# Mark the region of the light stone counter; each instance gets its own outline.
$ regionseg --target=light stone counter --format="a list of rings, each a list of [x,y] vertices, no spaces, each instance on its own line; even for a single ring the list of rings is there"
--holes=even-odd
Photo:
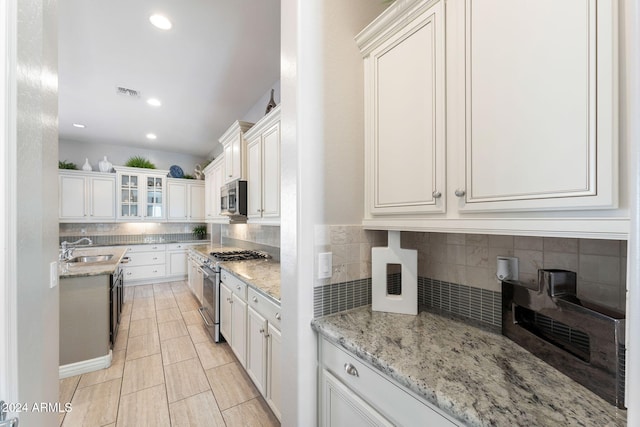
[[[626,411],[619,410],[505,337],[471,326],[449,317],[422,311],[417,316],[372,312],[371,305],[312,320],[312,327],[330,341],[349,352],[401,385],[409,389],[469,426],[590,426],[609,427],[626,425]]]
[[[92,247],[78,247],[73,252],[73,257],[81,256],[104,255],[112,254],[113,256],[110,260],[106,261],[90,263],[68,263],[63,261],[59,261],[59,275],[60,279],[73,277],[92,276],[111,274],[115,271],[118,265],[127,251],[127,247],[112,247],[108,248],[91,246]]]
[[[254,260],[219,262],[220,267],[224,269],[273,300],[275,303],[280,304],[280,263],[269,259]],[[241,250],[241,248],[219,245],[200,245],[190,248],[206,256],[213,251],[226,251]]]

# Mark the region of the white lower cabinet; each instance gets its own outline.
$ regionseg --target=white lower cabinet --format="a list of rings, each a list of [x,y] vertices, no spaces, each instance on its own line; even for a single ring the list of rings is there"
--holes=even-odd
[[[203,304],[204,275],[202,270],[199,265],[198,261],[190,258],[188,261],[188,285],[192,292],[196,297],[201,304]]]
[[[280,306],[256,290],[249,288],[248,299],[249,306],[248,311],[247,372],[254,383],[263,396],[278,419],[281,417],[281,357]]]
[[[229,344],[234,353],[243,367],[247,366],[247,304],[246,300],[247,296],[247,285],[237,278],[226,271],[222,270],[220,280],[220,329],[221,333]]]
[[[128,262],[124,268],[124,280],[126,284],[138,281],[146,281],[151,279],[162,278],[166,276],[166,245],[135,245],[129,247],[127,251]]]
[[[439,409],[389,380],[352,355],[339,348],[324,338],[320,338],[319,383],[319,413],[320,426],[326,427],[359,426],[390,426],[394,425],[411,426],[450,427],[461,425]]]

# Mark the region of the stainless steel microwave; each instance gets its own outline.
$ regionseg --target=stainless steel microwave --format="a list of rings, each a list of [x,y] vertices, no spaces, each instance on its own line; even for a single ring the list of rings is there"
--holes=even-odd
[[[247,209],[247,181],[241,180],[235,180],[221,187],[220,195],[221,199],[220,202],[221,212],[219,213],[230,217],[233,222],[246,221]]]

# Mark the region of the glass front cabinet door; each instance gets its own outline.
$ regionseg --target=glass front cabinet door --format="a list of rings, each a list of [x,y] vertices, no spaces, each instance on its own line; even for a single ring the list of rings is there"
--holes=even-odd
[[[159,219],[163,218],[164,214],[163,204],[164,178],[160,177],[146,176],[146,197],[145,216],[149,219]]]
[[[140,172],[134,168],[123,168],[117,169],[118,177],[118,221],[159,221],[165,219],[165,179],[166,173],[157,170],[152,174]]]

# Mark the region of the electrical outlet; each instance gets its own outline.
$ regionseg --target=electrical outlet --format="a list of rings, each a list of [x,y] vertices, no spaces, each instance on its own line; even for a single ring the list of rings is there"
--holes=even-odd
[[[59,280],[58,267],[58,263],[59,262],[55,261],[50,263],[50,288],[55,288],[58,284]]]
[[[318,256],[318,278],[321,279],[330,278],[332,274],[332,252],[327,252],[325,253],[320,253]]]

